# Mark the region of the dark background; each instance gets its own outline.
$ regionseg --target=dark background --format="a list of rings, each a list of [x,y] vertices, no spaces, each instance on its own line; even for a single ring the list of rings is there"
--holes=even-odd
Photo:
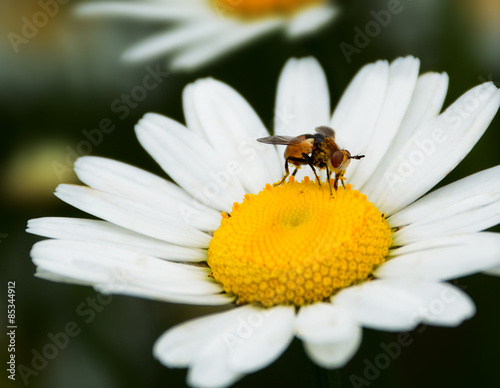
[[[77,181],[67,168],[61,179],[53,169],[53,161],[66,165],[66,158],[85,138],[82,131],[96,128],[103,118],[110,118],[117,128],[90,150],[91,154],[118,159],[160,174],[160,170],[137,142],[133,130],[134,125],[145,112],[153,111],[183,121],[181,95],[183,86],[201,77],[212,76],[233,86],[251,103],[266,124],[272,121],[277,78],[288,57],[313,55],[320,61],[328,77],[333,106],[356,71],[365,63],[405,55],[413,55],[421,59],[421,71],[446,71],[451,78],[445,107],[470,88],[486,80],[492,80],[500,87],[500,2],[496,0],[400,0],[402,10],[348,63],[339,47],[342,42],[352,44],[358,28],[363,29],[376,12],[387,8],[387,1],[340,1],[342,14],[328,27],[310,38],[289,42],[278,33],[254,43],[195,73],[172,73],[122,120],[111,109],[112,102],[142,82],[147,64],[130,65],[120,62],[120,54],[133,43],[165,27],[160,23],[104,19],[99,22],[75,20],[70,9],[79,1],[69,2],[28,44],[22,45],[15,54],[6,35],[21,28],[21,17],[31,15],[39,9],[35,1],[2,0],[0,7],[0,105],[1,112],[0,171],[1,194],[0,247],[1,286],[5,296],[0,298],[1,328],[6,324],[7,281],[16,281],[16,362],[29,367],[35,351],[41,352],[51,341],[48,335],[64,331],[68,322],[74,321],[80,331],[38,375],[29,377],[29,387],[72,388],[87,387],[184,387],[186,370],[170,370],[160,365],[152,356],[152,343],[168,328],[187,319],[217,311],[221,308],[174,305],[120,296],[98,300],[92,309],[96,316],[78,314],[79,308],[98,296],[91,288],[49,282],[35,278],[29,251],[38,238],[23,232],[28,219],[43,216],[86,216],[53,197],[52,192],[58,183]],[[477,315],[457,328],[422,327],[410,334],[410,343],[378,373],[366,369],[381,353],[381,345],[396,342],[399,334],[365,330],[362,347],[345,368],[328,376],[345,387],[394,387],[489,386],[497,383],[500,358],[499,309],[500,279],[479,274],[456,281],[476,301]],[[327,377],[318,375],[305,356],[300,342],[296,340],[279,360],[267,368],[241,380],[235,387],[304,387]],[[498,114],[486,133],[467,157],[440,185],[499,164],[500,118]],[[23,386],[19,372],[15,383],[8,380],[6,371],[0,374],[0,386]],[[7,335],[0,336],[0,352],[3,366],[7,358]],[[352,384],[353,376],[365,379],[365,383]],[[165,60],[159,59],[148,64],[165,66]]]

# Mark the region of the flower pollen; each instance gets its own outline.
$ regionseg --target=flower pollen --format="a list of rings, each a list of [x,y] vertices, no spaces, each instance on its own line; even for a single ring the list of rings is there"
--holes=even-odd
[[[225,292],[235,296],[238,304],[259,303],[267,307],[282,304],[299,306],[325,300],[339,290],[367,279],[374,268],[384,262],[391,244],[391,230],[384,216],[359,192],[350,187],[338,189],[331,198],[328,184],[319,185],[306,177],[301,183],[292,179],[276,188],[268,184],[258,195],[246,195],[242,203],[235,203],[230,214],[225,214],[209,245],[207,262],[211,269],[211,276],[222,285]]]
[[[324,3],[326,0],[210,0],[218,12],[224,15],[228,15],[247,20],[272,16],[290,16],[307,7]]]

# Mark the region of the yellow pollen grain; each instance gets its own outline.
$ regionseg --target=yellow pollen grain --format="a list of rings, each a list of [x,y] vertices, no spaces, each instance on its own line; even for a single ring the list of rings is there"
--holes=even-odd
[[[290,16],[308,7],[325,3],[327,0],[210,0],[216,12],[225,16],[232,16],[240,19],[247,20],[276,16]]]
[[[208,250],[208,264],[211,269],[210,276],[220,283],[226,293],[235,296],[238,304],[259,303],[267,307],[282,304],[299,306],[325,300],[339,290],[367,279],[375,267],[384,262],[392,242],[391,230],[382,214],[360,193],[347,185],[346,189],[339,187],[331,197],[328,185],[305,179],[301,183],[292,179],[277,188],[268,184],[258,195],[246,195],[241,203],[235,203],[231,212],[223,215],[219,229],[215,231]]]

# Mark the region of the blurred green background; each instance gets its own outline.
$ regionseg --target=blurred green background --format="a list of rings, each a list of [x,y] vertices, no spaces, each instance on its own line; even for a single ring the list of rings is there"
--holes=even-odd
[[[373,17],[372,11],[387,9],[387,1],[376,0],[338,1],[342,13],[329,27],[306,39],[288,42],[278,33],[250,45],[195,73],[172,73],[122,120],[111,109],[112,102],[142,82],[147,64],[131,65],[122,63],[119,58],[122,52],[134,42],[164,28],[164,24],[105,19],[97,21],[77,20],[72,15],[72,7],[83,1],[72,0],[16,54],[7,37],[8,32],[20,30],[22,17],[37,12],[37,1],[3,0],[0,4],[0,102],[2,130],[0,176],[1,189],[0,252],[1,284],[5,296],[0,298],[1,328],[7,324],[6,311],[7,281],[16,281],[17,363],[30,366],[34,350],[40,352],[50,341],[49,335],[63,331],[68,322],[75,321],[81,331],[38,375],[29,377],[29,386],[34,388],[127,387],[184,387],[186,371],[165,369],[152,356],[152,344],[166,329],[189,318],[221,310],[217,308],[175,305],[114,295],[110,304],[96,303],[95,316],[88,324],[76,311],[98,295],[91,288],[53,283],[35,278],[29,251],[38,238],[24,232],[27,219],[44,216],[87,216],[56,199],[52,194],[57,183],[77,181],[67,167],[56,173],[53,168],[54,160],[64,166],[85,136],[83,131],[95,129],[103,118],[110,118],[117,127],[113,132],[105,135],[101,143],[85,153],[118,159],[162,175],[159,168],[137,142],[133,130],[134,125],[143,114],[152,111],[183,121],[181,94],[184,86],[200,77],[212,76],[233,86],[251,103],[266,124],[272,121],[277,78],[286,60],[293,56],[316,56],[325,70],[329,81],[333,106],[356,71],[365,63],[405,55],[421,58],[421,71],[446,71],[451,79],[445,107],[471,87],[490,79],[500,86],[500,0],[401,0],[402,11],[347,63],[340,47],[341,42],[352,44],[358,27],[362,29]],[[449,387],[489,386],[498,383],[500,299],[500,279],[479,274],[456,281],[476,302],[477,315],[457,328],[422,327],[410,334],[412,343],[368,384],[356,386],[383,387]],[[311,366],[296,339],[283,356],[271,366],[240,381],[235,387],[305,387],[311,385]],[[500,164],[500,114],[468,156],[441,184],[448,183],[478,171]],[[351,376],[364,377],[367,362],[372,364],[381,351],[380,345],[396,341],[398,334],[366,330],[359,353],[336,376],[343,387],[352,387]],[[3,372],[0,386],[23,386],[20,374],[12,383]],[[7,361],[7,336],[2,335],[0,341],[2,365]],[[165,66],[165,61],[161,59],[148,64]]]

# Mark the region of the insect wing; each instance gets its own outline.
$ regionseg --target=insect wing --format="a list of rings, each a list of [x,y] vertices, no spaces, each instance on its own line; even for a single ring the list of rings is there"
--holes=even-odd
[[[331,138],[333,141],[335,138],[335,132],[332,128],[325,126],[320,126],[315,128],[315,131],[320,134],[328,138]]]
[[[298,137],[286,136],[274,135],[276,136],[271,136],[257,139],[259,142],[268,144],[287,145],[295,145],[299,144],[304,140]]]

